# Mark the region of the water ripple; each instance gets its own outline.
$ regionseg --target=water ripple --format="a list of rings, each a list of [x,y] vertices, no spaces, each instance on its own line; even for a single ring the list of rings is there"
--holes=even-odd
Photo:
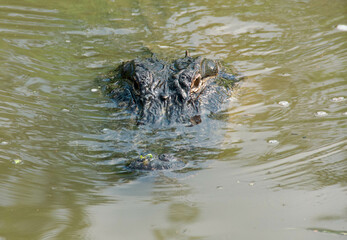
[[[345,164],[345,152],[347,148],[347,140],[343,140],[338,142],[309,151],[300,152],[296,154],[291,154],[290,156],[274,160],[270,159],[262,165],[260,171],[267,174],[267,178],[278,182],[278,187],[297,187],[310,185],[314,188],[320,188],[323,180],[325,186],[328,185],[340,184],[344,185],[347,183],[345,180],[345,175],[347,172],[347,168]]]

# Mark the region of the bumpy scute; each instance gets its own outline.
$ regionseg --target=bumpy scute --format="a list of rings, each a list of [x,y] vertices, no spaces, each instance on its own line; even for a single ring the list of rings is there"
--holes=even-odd
[[[154,158],[152,154],[148,154],[144,156],[142,156],[142,155],[138,158],[134,160],[129,160],[126,165],[127,168],[133,170],[169,170],[167,169],[173,170],[177,170],[183,168],[186,164],[182,161],[178,160],[172,156],[167,154],[163,154],[158,156],[158,158]]]
[[[117,103],[119,107],[123,107],[137,115],[137,124],[162,124],[183,123],[192,126],[201,123],[203,119],[201,115],[204,108],[205,111],[215,112],[219,110],[221,105],[231,96],[234,85],[242,79],[240,75],[224,70],[219,62],[201,57],[191,57],[187,52],[185,57],[177,59],[171,62],[167,62],[159,59],[154,56],[143,59],[139,58],[122,63],[114,70],[105,75],[102,80],[105,93]],[[160,155],[158,158],[148,154],[127,162],[127,168],[133,170],[155,170],[178,169],[185,167],[185,162],[176,159],[170,155]]]
[[[154,56],[144,59],[139,58],[123,63],[116,69],[107,74],[104,79],[106,93],[120,106],[124,106],[136,114],[138,123],[141,124],[149,124],[158,122],[173,123],[186,123],[197,122],[193,119],[200,119],[201,111],[204,107],[211,111],[217,111],[219,107],[217,103],[221,103],[230,97],[232,88],[236,82],[240,81],[242,77],[234,73],[226,73],[221,66],[219,62],[201,57],[192,57],[187,54],[184,58],[180,58],[171,62],[167,62],[159,59]]]

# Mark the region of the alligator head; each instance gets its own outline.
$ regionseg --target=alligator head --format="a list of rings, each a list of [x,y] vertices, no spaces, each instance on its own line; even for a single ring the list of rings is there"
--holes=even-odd
[[[216,84],[215,79],[220,78],[226,79],[231,84],[241,79],[235,75],[227,74],[221,71],[221,66],[217,61],[208,59],[201,57],[191,57],[186,51],[186,57],[178,59],[170,63],[158,59],[154,56],[146,59],[136,59],[121,64],[109,77],[113,83],[108,92],[116,102],[124,104],[137,113],[139,124],[153,123],[163,118],[167,119],[169,123],[174,122],[189,122],[193,124],[197,124],[201,122],[200,116],[201,104],[200,97],[205,94],[207,88],[211,85]]]

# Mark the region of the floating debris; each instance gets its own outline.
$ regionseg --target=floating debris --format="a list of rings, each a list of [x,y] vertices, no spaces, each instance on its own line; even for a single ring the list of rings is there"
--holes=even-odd
[[[250,181],[249,186],[254,186],[255,184],[255,182],[251,182]]]
[[[68,40],[65,40],[66,43],[70,43],[72,41]]]
[[[340,235],[347,236],[347,231],[341,230],[323,229],[325,228],[309,228],[306,230],[310,230],[314,232],[327,233],[336,234]]]
[[[273,140],[269,140],[268,143],[271,144],[277,144],[280,142],[278,140],[272,139]]]
[[[323,117],[328,116],[328,113],[324,111],[319,111],[315,113],[315,116],[318,117]]]
[[[17,165],[23,164],[23,160],[19,159],[14,159],[13,162],[16,166]]]
[[[221,190],[223,189],[223,186],[217,186],[216,189]]]
[[[347,31],[347,25],[344,25],[340,24],[342,25],[337,25],[336,29],[342,31]]]
[[[341,96],[342,97],[335,97],[330,100],[333,102],[342,102],[346,99],[345,98]]]
[[[8,145],[10,143],[6,141],[2,141],[0,144],[1,145]]]
[[[140,159],[142,160],[143,159],[152,159],[153,157],[153,155],[152,154],[148,154],[144,156],[142,155],[140,155]]]
[[[278,104],[284,107],[288,107],[290,105],[289,102],[285,101],[282,101],[278,102]]]
[[[70,110],[69,109],[65,109],[65,108],[60,111],[65,112],[70,112]]]
[[[91,92],[97,92],[99,90],[97,88],[93,88],[92,87]]]

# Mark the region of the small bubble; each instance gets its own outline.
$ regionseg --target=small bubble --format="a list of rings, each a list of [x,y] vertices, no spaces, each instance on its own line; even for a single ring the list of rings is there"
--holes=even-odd
[[[63,109],[60,111],[65,112],[70,112],[70,110],[68,109]]]
[[[341,96],[342,97],[335,97],[330,100],[333,102],[341,102],[345,100],[345,98]]]
[[[84,50],[90,50],[95,48],[91,46],[90,46],[85,46],[81,48]]]
[[[316,118],[317,117],[321,117],[328,116],[328,113],[324,111],[319,111],[315,113]]]
[[[106,65],[105,66],[106,62],[107,61],[96,61],[98,62],[91,63],[86,66],[86,68],[91,69],[97,69],[104,68]]]
[[[6,141],[2,141],[0,144],[3,145],[8,145],[10,143]]]
[[[93,88],[92,90],[91,88],[91,92],[97,92],[99,90],[97,88]]]
[[[70,146],[79,146],[79,141],[75,140],[76,141],[71,141],[67,144]]]
[[[347,31],[347,25],[345,25],[339,24],[341,25],[337,25],[336,29],[342,31]]]
[[[278,104],[284,107],[288,107],[289,106],[289,102],[285,101],[280,101]]]
[[[67,43],[68,43],[72,42],[69,40],[64,41]]]
[[[90,52],[86,52],[82,54],[82,56],[87,57],[93,57],[98,55],[99,53],[95,51],[88,51]]]
[[[160,48],[166,49],[171,47],[170,46],[158,45],[159,49]]]
[[[103,128],[102,131],[104,133],[106,133],[111,130],[107,128]]]
[[[278,140],[272,139],[273,140],[269,140],[268,143],[271,144],[277,144],[280,142]]]

